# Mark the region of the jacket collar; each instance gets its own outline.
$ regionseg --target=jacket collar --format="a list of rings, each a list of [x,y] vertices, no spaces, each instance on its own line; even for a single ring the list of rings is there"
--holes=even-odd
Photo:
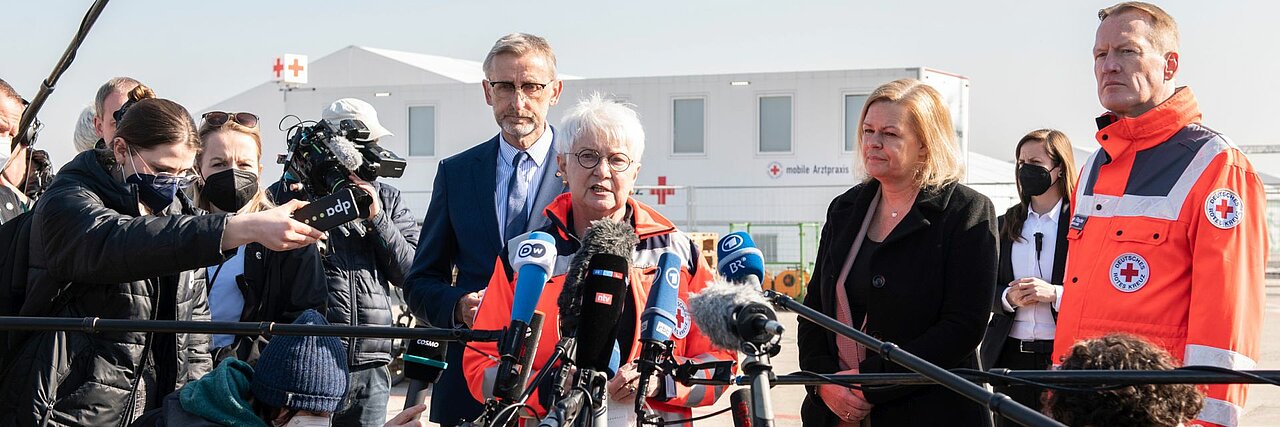
[[[675,232],[675,225],[655,210],[628,197],[626,203],[629,220],[637,235],[640,240],[659,235]],[[556,197],[547,207],[544,211],[546,217],[550,219],[552,227],[559,233],[561,238],[572,240],[582,236],[574,236],[571,225],[572,213],[572,200],[571,193],[563,193]]]
[[[929,218],[937,217],[936,213],[945,211],[957,183],[947,183],[942,185],[926,187],[921,190],[912,206],[905,216],[886,239],[886,242],[896,240],[932,223]],[[856,230],[860,228],[872,201],[880,189],[880,183],[872,178],[866,182],[863,189],[851,201],[837,206],[832,213],[833,218],[852,218],[850,226],[854,233],[843,233],[848,240],[847,245],[843,241],[837,246],[842,248],[851,247]]]
[[[1174,95],[1151,110],[1137,117],[1130,118],[1120,117],[1110,112],[1096,119],[1099,129],[1095,137],[1109,156],[1114,159],[1126,154],[1138,152],[1155,146],[1165,141],[1189,124],[1200,122],[1202,116],[1198,108],[1197,100],[1189,87],[1181,87],[1176,90]]]

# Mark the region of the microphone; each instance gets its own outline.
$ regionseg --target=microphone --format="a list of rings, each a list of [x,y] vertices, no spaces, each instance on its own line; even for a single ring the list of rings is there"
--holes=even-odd
[[[533,355],[527,343],[531,341],[535,347],[541,332],[541,319],[539,318],[537,327],[531,327],[531,321],[545,284],[552,271],[557,253],[552,236],[543,232],[535,232],[517,246],[512,264],[518,271],[512,304],[510,324],[499,346],[500,362],[494,384],[494,397],[504,401],[511,401],[521,394],[525,385],[523,380],[528,380],[529,366],[525,361],[532,360]]]
[[[1038,261],[1043,247],[1043,242],[1044,234],[1041,232],[1034,233],[1035,245],[1036,257]]]
[[[604,219],[594,221],[581,240],[582,246],[575,254],[568,269],[562,290],[557,299],[559,314],[559,328],[562,337],[574,337],[577,330],[583,293],[582,288],[587,275],[589,262],[596,254],[609,254],[630,260],[638,242],[634,229],[627,223]]]
[[[757,248],[749,234],[745,232],[733,232],[720,239],[717,245],[718,269],[722,277],[730,282],[748,284],[758,291],[762,291],[761,283],[764,276],[764,263],[761,251]]]
[[[730,404],[733,423],[735,427],[751,427],[752,423],[751,404],[751,390],[748,388],[740,388],[731,393],[730,398]]]
[[[582,288],[583,296],[581,303],[581,322],[577,325],[576,338],[577,347],[574,361],[580,371],[586,369],[601,372],[608,371],[611,354],[617,335],[617,324],[624,308],[629,266],[629,259],[611,254],[602,253],[594,255],[590,260],[588,272]]]
[[[644,402],[648,391],[650,376],[659,369],[659,364],[671,347],[668,344],[676,326],[676,310],[680,281],[680,267],[683,262],[679,255],[668,251],[659,257],[655,280],[650,289],[646,305],[640,319],[640,341],[642,345],[641,356],[637,364],[640,376],[635,403],[638,417],[643,418]]]
[[[353,144],[344,137],[335,134],[326,141],[326,145],[332,153],[335,159],[350,171],[355,171],[359,169],[363,162],[363,156]]]
[[[425,339],[416,339],[410,341],[405,352],[402,356],[405,377],[411,380],[406,392],[405,409],[424,403],[426,395],[425,390],[438,380],[443,370],[449,365],[444,361],[447,349],[447,342]],[[419,324],[418,328],[425,328],[426,326]]]
[[[689,297],[690,312],[695,323],[714,345],[721,348],[738,351],[747,343],[759,345],[766,344],[784,332],[785,328],[777,320],[776,314],[765,298],[757,291],[748,287],[719,281],[710,284],[699,293]]]

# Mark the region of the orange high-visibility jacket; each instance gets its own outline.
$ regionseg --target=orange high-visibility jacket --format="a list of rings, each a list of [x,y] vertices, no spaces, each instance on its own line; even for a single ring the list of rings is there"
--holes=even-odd
[[[639,337],[639,317],[645,306],[654,277],[658,259],[663,253],[676,252],[685,262],[681,269],[676,331],[672,334],[676,363],[682,363],[687,360],[697,363],[720,361],[736,361],[736,353],[714,347],[693,323],[688,310],[688,297],[701,291],[714,276],[692,241],[652,208],[628,198],[628,207],[640,242],[633,254],[629,282],[636,309],[634,337]],[[543,327],[533,365],[536,372],[544,367],[560,338],[557,298],[561,291],[570,262],[579,244],[571,235],[567,226],[570,215],[570,194],[558,196],[544,211],[552,222],[543,231],[553,235],[559,253],[552,276],[546,284],[536,309],[544,313]],[[494,272],[478,311],[473,328],[480,330],[496,330],[508,326],[510,321],[516,275],[505,251],[498,258]],[[666,420],[688,419],[692,413],[690,408],[714,404],[725,390],[726,386],[686,386],[667,379],[666,384],[650,384],[666,391],[667,400],[647,399],[650,408]],[[485,379],[496,374],[497,362],[468,347],[463,356],[464,375],[473,396],[481,402],[486,398]],[[497,343],[472,343],[471,347],[492,355],[497,355]],[[623,364],[638,359],[642,346],[637,342],[622,360]],[[547,414],[535,394],[529,400],[539,418]],[[702,370],[695,377],[710,378],[711,370]],[[528,237],[521,236],[511,240],[518,242]]]
[[[1197,103],[1190,89],[1183,87],[1162,104],[1136,118],[1120,118],[1110,114],[1097,119],[1101,130],[1095,135],[1102,147],[1084,164],[1075,194],[1075,209],[1067,236],[1070,244],[1053,360],[1059,363],[1075,341],[1120,331],[1144,337],[1167,350],[1185,366],[1208,365],[1240,370],[1253,369],[1258,355],[1265,297],[1264,272],[1268,248],[1263,185],[1245,155],[1224,136],[1202,125]],[[1245,385],[1209,385],[1203,410],[1196,421],[1202,425],[1236,426],[1246,395]]]

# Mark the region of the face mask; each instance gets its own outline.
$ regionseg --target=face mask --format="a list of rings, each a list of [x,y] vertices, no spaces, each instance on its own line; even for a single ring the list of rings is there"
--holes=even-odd
[[[131,158],[129,163],[133,166],[134,173],[126,178],[126,183],[137,185],[140,201],[154,213],[163,212],[172,202],[179,188],[178,183],[173,180],[158,180],[156,175],[139,173],[136,167],[136,160]]]
[[[331,421],[329,417],[308,415],[296,415],[283,425],[283,427],[331,427]]]
[[[1042,166],[1031,164],[1022,164],[1018,170],[1018,180],[1020,188],[1020,193],[1022,197],[1029,198],[1043,194],[1053,185],[1053,178],[1050,173],[1050,170]]]
[[[201,190],[201,196],[219,209],[226,212],[237,212],[247,204],[258,192],[258,176],[251,172],[238,169],[229,169],[209,175],[205,180],[205,184]]]

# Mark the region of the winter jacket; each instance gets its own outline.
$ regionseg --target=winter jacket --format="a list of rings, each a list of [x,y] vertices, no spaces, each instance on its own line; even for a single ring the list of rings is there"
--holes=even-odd
[[[328,231],[327,247],[322,253],[322,261],[328,285],[327,320],[332,325],[370,326],[391,326],[394,320],[389,295],[391,286],[402,286],[412,263],[420,229],[408,207],[403,202],[400,191],[389,185],[374,180],[371,184],[378,190],[382,210],[372,220],[358,219]],[[352,370],[384,365],[391,361],[392,343],[390,339],[349,337],[343,339],[349,353],[348,362]],[[308,200],[305,195],[288,190],[278,181],[268,189],[268,194],[277,204],[295,199]]]
[[[272,251],[257,243],[245,245],[244,272],[235,280],[244,300],[244,307],[240,318],[241,322],[274,322],[282,324],[290,324],[308,308],[325,314],[327,298],[327,285],[319,252],[315,244],[283,252]],[[215,361],[220,361],[228,357],[234,357],[250,364],[254,363],[270,337],[261,335],[238,335],[230,345],[216,350]],[[217,267],[211,267],[209,271],[216,271]]]
[[[144,320],[209,320],[203,267],[221,262],[225,254],[220,250],[227,214],[201,214],[181,192],[161,215],[140,216],[136,185],[121,183],[110,151],[84,151],[65,166],[34,209],[30,234],[29,282],[21,314],[27,316],[80,317]],[[148,407],[157,407],[162,397],[212,369],[207,335],[134,332],[103,332],[90,334],[72,331],[35,332],[24,336],[0,380],[0,425],[125,425]],[[145,402],[145,407],[136,407],[135,402]]]

